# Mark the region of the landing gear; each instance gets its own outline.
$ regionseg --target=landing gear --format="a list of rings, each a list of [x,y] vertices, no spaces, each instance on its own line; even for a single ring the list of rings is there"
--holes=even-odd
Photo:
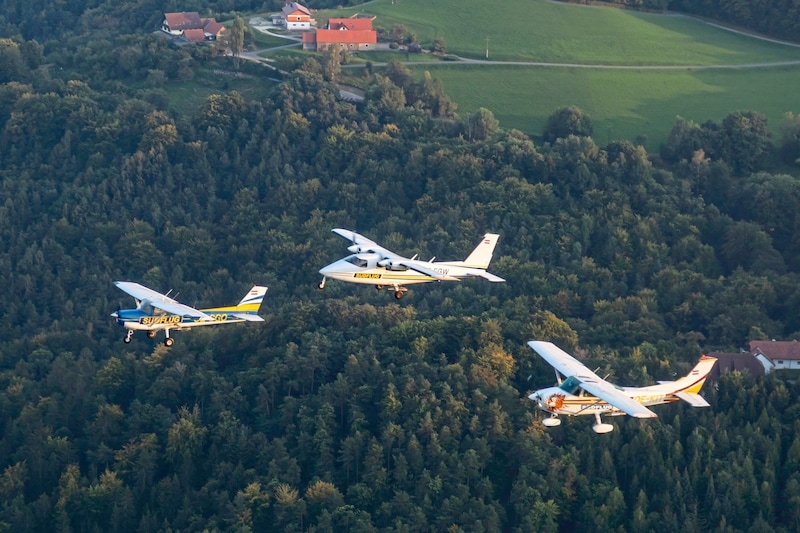
[[[134,332],[134,330],[128,330],[126,335],[124,339],[124,343],[128,344],[129,343],[132,341],[132,336]]]
[[[148,330],[147,333],[147,337],[150,339],[152,339],[156,337],[157,331],[155,330]]]
[[[394,297],[399,300],[403,298],[404,294],[409,290],[406,288],[398,285],[394,285],[393,287],[394,293]]]
[[[380,291],[384,289],[384,285],[375,285],[376,290]]]
[[[542,422],[544,426],[549,427],[555,427],[560,425],[561,424],[561,420],[557,415],[553,414],[550,418],[543,419]]]
[[[324,276],[323,278],[319,284],[318,285],[318,289],[322,290],[323,288],[324,290],[325,286],[326,279]]]
[[[613,425],[605,423],[602,423],[599,412],[595,412],[596,424],[592,428],[595,433],[601,434],[610,433],[613,429]]]
[[[164,346],[169,347],[173,346],[174,342],[175,342],[174,339],[169,336],[169,330],[167,329],[166,328],[165,333],[166,337],[164,341]]]

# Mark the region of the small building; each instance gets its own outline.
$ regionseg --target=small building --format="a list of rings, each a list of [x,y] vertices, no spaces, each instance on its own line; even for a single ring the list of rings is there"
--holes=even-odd
[[[165,13],[165,17],[162,23],[161,30],[173,36],[182,37],[191,42],[215,41],[224,33],[225,27],[213,18],[201,18],[197,12],[178,12],[174,13]]]
[[[297,31],[305,31],[310,30],[313,22],[309,9],[302,5],[296,2],[286,2],[282,9],[282,18],[283,24],[288,30]]]
[[[327,29],[319,29],[315,32],[307,32],[303,34],[303,50],[325,51],[338,44],[342,50],[355,51],[366,51],[375,49],[377,42],[377,32],[372,29],[372,18],[350,18],[340,19],[336,18],[329,20]]]
[[[777,370],[782,369],[791,369],[800,370],[800,344],[797,340],[787,341],[763,340],[755,340],[750,342],[750,352],[759,359],[762,359],[769,363],[771,367],[766,370],[767,374],[773,369]]]
[[[721,375],[734,371],[745,372],[755,376],[764,376],[768,371],[763,362],[750,352],[737,352],[733,353],[719,352],[711,352],[706,355],[716,358],[717,362],[710,373],[709,378],[717,381]]]

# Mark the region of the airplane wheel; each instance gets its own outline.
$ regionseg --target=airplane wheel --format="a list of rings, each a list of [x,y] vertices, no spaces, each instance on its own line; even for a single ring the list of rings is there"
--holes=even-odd
[[[173,346],[174,342],[174,339],[170,337],[169,337],[164,340],[164,344],[166,347],[170,347]]]
[[[385,287],[382,285],[377,285],[375,286],[376,290],[380,291]]]
[[[395,298],[399,300],[403,298],[404,293],[401,291],[396,291],[395,294]]]
[[[151,339],[155,338],[157,332],[154,330],[149,330],[151,331],[147,331],[147,337]]]
[[[131,343],[132,339],[130,337],[126,336],[123,340],[123,342],[127,344]]]
[[[323,283],[319,283],[318,285],[318,289],[323,290],[325,286],[325,284]]]

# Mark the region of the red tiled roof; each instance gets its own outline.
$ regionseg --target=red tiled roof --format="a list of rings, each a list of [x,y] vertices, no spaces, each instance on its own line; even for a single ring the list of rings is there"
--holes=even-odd
[[[205,40],[205,33],[203,29],[186,29],[183,34],[186,39],[190,41],[197,42],[201,42]]]
[[[372,30],[372,18],[333,18],[328,21],[328,28],[332,30],[340,30],[344,29],[351,30]]]
[[[302,40],[303,44],[315,44],[316,42],[316,33],[314,32],[303,32],[302,36]]]
[[[181,12],[179,13],[165,13],[165,18],[170,29],[171,30],[199,29],[203,27],[199,14],[196,12]]]
[[[204,28],[205,32],[218,36],[220,34],[225,31],[225,27],[214,19],[203,19],[208,21]]]
[[[373,44],[377,43],[377,32],[370,30],[331,30],[321,29],[316,31],[316,39],[318,43],[364,44]]]
[[[755,340],[750,342],[750,351],[753,353],[761,353],[771,360],[800,360],[800,343],[796,340],[786,341]]]

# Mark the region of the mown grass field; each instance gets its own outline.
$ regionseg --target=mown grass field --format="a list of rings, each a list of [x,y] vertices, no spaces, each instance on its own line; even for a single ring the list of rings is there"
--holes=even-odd
[[[435,77],[441,80],[446,94],[459,105],[458,112],[462,117],[482,107],[490,109],[505,129],[515,128],[534,136],[540,135],[548,116],[558,107],[573,104],[587,111],[592,117],[595,127],[594,139],[601,145],[616,139],[634,140],[639,136],[645,136],[648,152],[655,152],[666,139],[678,115],[700,123],[709,120],[719,121],[731,112],[738,110],[755,110],[767,116],[773,132],[777,132],[786,111],[797,113],[800,109],[800,97],[795,89],[800,86],[800,68],[772,68],[766,69],[638,71],[566,68],[446,65],[425,67]]]
[[[404,24],[425,47],[436,37],[444,38],[448,53],[475,59],[484,59],[488,37],[489,60],[639,66],[688,66],[741,65],[800,60],[800,48],[774,43],[720,29],[687,17],[640,13],[622,10],[553,3],[546,0],[508,0],[503,3],[488,3],[475,0],[394,0],[379,0],[360,7],[316,14],[320,18],[366,13],[377,15],[374,25],[390,29],[395,24]],[[503,128],[516,128],[535,136],[540,134],[547,117],[559,106],[576,104],[594,117],[596,141],[601,144],[610,139],[645,137],[648,151],[656,151],[679,115],[698,122],[717,120],[736,110],[755,110],[768,116],[773,132],[777,132],[784,112],[800,112],[799,84],[800,66],[722,70],[611,70],[558,67],[475,66],[448,63],[440,65],[408,65],[419,74],[427,70],[442,81],[446,92],[458,105],[462,116],[484,106],[493,112]]]
[[[444,39],[449,53],[472,58],[485,58],[487,37],[490,59],[504,61],[535,61],[563,63],[630,65],[692,65],[737,64],[800,59],[800,49],[755,39],[716,28],[687,17],[640,13],[617,9],[563,4],[540,0],[508,0],[504,2],[485,2],[477,0],[394,0],[377,0],[360,7],[333,12],[347,17],[357,12],[377,15],[373,25],[390,29],[395,24],[404,24],[424,46],[438,36]],[[322,11],[317,16],[327,19],[332,12]]]

